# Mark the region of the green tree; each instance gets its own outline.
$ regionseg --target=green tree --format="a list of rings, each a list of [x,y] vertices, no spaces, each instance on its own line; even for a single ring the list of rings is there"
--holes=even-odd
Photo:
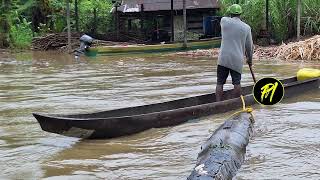
[[[90,32],[94,32],[94,31],[99,34],[100,32],[100,34],[113,29],[112,17],[112,13],[110,13],[112,6],[111,0],[110,1],[94,0],[83,0],[79,2],[79,15],[80,31]],[[91,29],[94,28],[96,29]]]
[[[0,10],[1,10],[0,19],[0,48],[10,47],[9,46],[9,37],[10,25],[8,20],[9,18],[9,10],[11,5],[11,1],[9,0],[2,0]]]
[[[269,17],[271,29],[270,29],[272,37],[279,42],[283,41],[290,38],[294,38],[296,36],[297,12],[297,0],[269,0]],[[264,26],[265,22],[265,4],[266,0],[239,0],[239,4],[242,5],[244,12],[242,18],[252,27],[253,35],[256,37]],[[304,35],[320,33],[320,0],[304,0],[302,6],[302,22]],[[221,0],[221,9],[219,13],[222,15],[225,15],[227,8],[232,4],[237,2],[234,0]]]

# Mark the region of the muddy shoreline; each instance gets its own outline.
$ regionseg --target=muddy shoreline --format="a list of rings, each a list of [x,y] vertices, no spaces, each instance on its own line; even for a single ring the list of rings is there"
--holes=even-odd
[[[201,49],[183,52],[179,52],[173,53],[168,54],[168,56],[175,56],[192,58],[207,57],[214,58],[218,58],[220,48],[214,48],[212,49]],[[273,45],[271,46],[264,47],[256,45],[255,45],[253,57],[253,59],[258,59],[256,60],[263,59],[273,59],[275,58],[275,54],[274,53],[278,47]]]
[[[294,60],[318,61],[320,60],[320,35],[315,35],[315,36],[296,42],[290,42],[286,44],[265,46],[254,45],[254,50],[253,59],[259,60],[260,59]],[[183,52],[180,52],[168,54],[168,56],[176,56],[193,58],[204,57],[218,58],[219,52],[219,48],[212,48],[214,49],[200,50],[195,50]]]
[[[254,45],[254,50],[253,59],[258,60],[262,59],[267,60],[265,59],[272,60],[284,60],[289,61],[293,60],[312,61],[320,61],[320,35],[315,35],[315,36],[307,38],[301,41],[295,42],[288,42],[287,44],[264,46]],[[219,48],[215,48],[211,49],[200,49],[182,52],[176,52],[165,54],[162,56],[177,57],[200,58],[202,57],[218,58],[219,52]],[[128,42],[117,42],[105,41],[95,40],[95,46],[112,46],[116,45],[125,46],[129,44],[135,44]],[[0,53],[4,54],[12,52],[31,51],[47,51],[43,50],[31,48],[31,49],[19,50],[13,49],[0,49]],[[66,45],[54,50],[62,53],[66,52]],[[78,44],[73,45],[73,49],[76,49]]]

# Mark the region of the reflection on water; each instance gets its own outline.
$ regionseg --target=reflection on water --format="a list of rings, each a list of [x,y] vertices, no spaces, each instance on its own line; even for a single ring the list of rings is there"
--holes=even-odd
[[[159,102],[213,92],[216,80],[215,75],[216,61],[204,58],[194,59],[155,56],[151,57],[139,57],[117,58],[105,57],[89,59],[83,58],[77,61],[73,57],[53,52],[45,53],[22,53],[16,54],[4,53],[0,55],[0,179],[6,178],[15,179],[34,179],[41,178],[56,179],[60,178],[89,179],[185,179],[194,165],[200,146],[215,128],[222,123],[227,114],[221,114],[191,121],[178,126],[158,129],[152,129],[135,135],[108,140],[81,140],[43,132],[30,112],[68,113],[89,112]],[[320,98],[319,91],[315,91],[271,107],[255,106],[256,122],[256,133],[249,146],[246,161],[235,179],[245,179],[320,178],[317,170],[320,168],[319,146],[320,110]],[[299,67],[315,67],[319,68],[319,64],[312,64],[268,62],[256,62],[255,69],[257,77],[275,76],[279,78],[293,76]],[[245,85],[253,83],[248,68],[245,67],[242,84]],[[226,88],[233,87],[227,84]]]
[[[319,171],[320,165],[320,138],[320,95],[319,91],[314,91],[311,93],[305,94],[301,96],[287,100],[283,103],[267,108],[259,109],[255,112],[257,121],[256,125],[256,132],[255,136],[249,144],[247,154],[247,159],[245,163],[237,176],[237,179],[256,179],[253,177],[257,177],[260,179],[319,179],[320,175]]]

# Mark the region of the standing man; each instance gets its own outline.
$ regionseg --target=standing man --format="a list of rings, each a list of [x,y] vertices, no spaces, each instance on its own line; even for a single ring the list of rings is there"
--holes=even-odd
[[[245,23],[241,21],[240,16],[242,12],[241,6],[237,4],[233,4],[233,5],[229,7],[228,12],[232,17],[223,17],[220,22],[221,26],[222,39],[220,51],[218,59],[217,76],[216,97],[216,101],[222,101],[223,95],[223,87],[230,72],[232,79],[232,83],[234,87],[233,93],[234,97],[239,97],[241,94],[241,86],[240,84],[244,58],[246,54],[248,66],[252,66],[253,44],[252,39],[251,30],[250,26]]]

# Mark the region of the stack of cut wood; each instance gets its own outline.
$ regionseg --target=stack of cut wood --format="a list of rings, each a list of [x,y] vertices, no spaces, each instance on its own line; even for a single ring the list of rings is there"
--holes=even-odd
[[[279,46],[272,46],[264,47],[255,45],[253,57],[255,59],[269,59],[292,60],[305,60],[309,61],[316,60],[320,60],[320,35],[317,35],[302,41],[296,42],[292,42],[287,44],[283,44]],[[207,50],[195,50],[191,51],[174,53],[168,55],[175,56],[199,57],[203,56],[208,57],[218,58],[219,52],[218,48]]]
[[[288,44],[283,44],[276,49],[279,49],[275,52],[275,56],[277,59],[290,60],[309,60],[307,61],[314,60],[320,60],[320,35],[317,35],[303,41],[296,42],[292,42]]]
[[[255,44],[253,58],[256,59],[261,59],[274,58],[276,56],[275,54],[276,50],[277,52],[278,46],[272,46],[264,47],[256,45]]]
[[[67,33],[51,33],[53,34],[48,34],[44,36],[40,37],[37,37],[33,38],[32,43],[32,48],[35,50],[56,50],[61,48],[62,47],[67,46],[68,40],[68,38]],[[79,39],[81,35],[80,33],[72,33],[71,38],[72,49],[73,48],[79,47],[80,42]]]

